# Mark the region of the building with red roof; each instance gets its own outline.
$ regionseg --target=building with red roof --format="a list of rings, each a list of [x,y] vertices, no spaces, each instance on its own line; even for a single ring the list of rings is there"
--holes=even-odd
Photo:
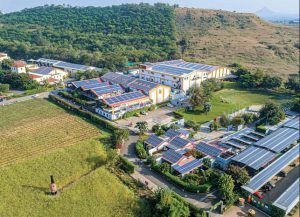
[[[26,73],[26,63],[23,61],[16,61],[11,68],[11,71],[15,73]]]

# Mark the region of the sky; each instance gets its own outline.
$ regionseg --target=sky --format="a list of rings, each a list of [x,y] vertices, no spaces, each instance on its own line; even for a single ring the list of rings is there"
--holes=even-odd
[[[299,0],[0,0],[0,10],[5,13],[22,10],[22,9],[27,8],[49,4],[69,4],[73,6],[103,6],[118,5],[124,3],[135,3],[144,2],[152,4],[158,2],[173,4],[178,4],[183,7],[207,8],[208,9],[220,9],[232,11],[245,12],[255,12],[259,10],[264,7],[266,7],[273,11],[283,13],[295,14],[299,14]]]

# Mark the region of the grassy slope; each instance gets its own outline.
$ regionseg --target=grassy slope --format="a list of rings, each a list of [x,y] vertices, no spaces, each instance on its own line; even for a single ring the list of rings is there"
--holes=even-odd
[[[223,65],[235,63],[239,63],[248,67],[260,68],[269,73],[277,73],[284,76],[290,73],[294,73],[298,71],[299,63],[299,50],[294,45],[299,42],[299,28],[274,25],[261,20],[253,14],[244,14],[213,10],[192,9],[184,8],[178,8],[176,11],[177,15],[176,19],[178,38],[187,37],[190,43],[189,49],[184,56],[186,58],[193,58],[197,61],[209,64]]]
[[[0,166],[19,161],[59,148],[73,145],[81,141],[98,136],[102,133],[100,130],[81,119],[67,113],[62,109],[44,100],[32,100],[0,108],[0,121],[0,147],[1,153]]]
[[[274,101],[281,104],[288,102],[291,98],[288,96],[278,94],[265,91],[254,91],[237,89],[235,86],[228,83],[225,89],[219,91],[214,93],[212,101],[212,111],[206,115],[201,112],[201,108],[199,108],[194,111],[186,111],[182,109],[177,110],[184,115],[185,120],[192,120],[197,122],[202,123],[209,121],[216,117],[221,115],[224,113],[230,114],[236,111],[249,106],[254,105],[260,105],[265,103],[268,101]]]
[[[105,164],[106,157],[106,153],[99,142],[94,140],[80,143],[80,144],[53,152],[45,156],[36,158],[22,163],[0,169],[0,180],[1,184],[0,193],[0,216],[14,217],[21,216],[59,216],[101,216],[105,217],[114,216],[134,216],[138,206],[138,198],[112,174],[106,170],[103,166],[85,176],[81,176],[93,170],[95,164],[101,165]],[[60,195],[53,198],[44,193],[49,191],[49,177],[50,173],[54,175],[59,188],[65,187]]]

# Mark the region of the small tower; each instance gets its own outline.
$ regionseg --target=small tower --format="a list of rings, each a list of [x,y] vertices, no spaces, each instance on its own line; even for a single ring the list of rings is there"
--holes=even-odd
[[[50,176],[51,182],[50,187],[50,191],[52,195],[56,195],[57,193],[57,187],[54,181],[54,179],[53,175]]]

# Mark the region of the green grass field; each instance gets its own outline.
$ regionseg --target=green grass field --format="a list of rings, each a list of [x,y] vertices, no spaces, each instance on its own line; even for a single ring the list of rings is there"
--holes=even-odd
[[[136,194],[120,181],[118,177],[106,169],[107,153],[103,144],[111,134],[90,124],[84,120],[67,112],[55,105],[45,100],[31,100],[13,105],[5,106],[0,108],[0,149],[1,153],[0,164],[0,180],[1,184],[0,193],[0,217],[23,217],[27,216],[36,217],[44,217],[95,216],[106,217],[141,216],[141,209],[146,208]],[[54,197],[49,196],[50,174],[54,176],[61,193]]]
[[[178,110],[179,113],[183,115],[186,120],[190,120],[202,123],[209,121],[213,119],[218,116],[222,115],[224,113],[229,114],[233,113],[233,112],[252,105],[261,105],[269,101],[273,101],[277,103],[282,104],[289,102],[291,100],[291,96],[281,94],[273,92],[268,91],[254,90],[245,90],[237,88],[233,83],[226,83],[225,88],[215,93],[214,94],[211,102],[212,104],[212,110],[207,115],[202,112],[202,108],[198,107],[193,111],[187,111],[183,108]]]

